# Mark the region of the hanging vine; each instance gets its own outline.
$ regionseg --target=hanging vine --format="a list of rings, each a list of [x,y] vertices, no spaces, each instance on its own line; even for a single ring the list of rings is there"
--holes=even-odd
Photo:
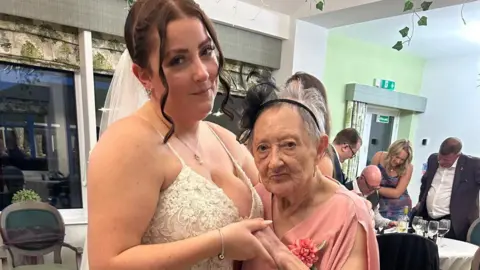
[[[411,28],[407,26],[398,31],[401,35],[402,39],[396,42],[392,48],[398,51],[402,50],[405,43],[410,44],[411,40],[412,40],[415,28],[416,25],[421,26],[427,26],[428,22],[428,18],[425,16],[420,16],[417,12],[424,11],[428,11],[434,0],[428,1],[425,0],[421,2],[415,2],[415,0],[406,0],[404,4],[403,12],[411,12],[412,18]],[[323,11],[325,4],[325,0],[319,0],[316,4],[316,9]],[[417,4],[420,3],[420,5]]]
[[[324,6],[325,4],[325,0],[319,0],[316,4],[316,9],[321,10],[319,11],[323,11]]]
[[[392,48],[398,51],[402,50],[405,44],[409,45],[413,38],[414,32],[416,25],[420,26],[427,26],[428,22],[428,18],[425,16],[420,16],[417,12],[424,11],[428,11],[433,2],[434,1],[422,1],[420,5],[416,4],[412,0],[407,0],[404,5],[404,9],[403,12],[410,12],[412,17],[411,28],[407,26],[398,31],[402,39],[396,42]]]

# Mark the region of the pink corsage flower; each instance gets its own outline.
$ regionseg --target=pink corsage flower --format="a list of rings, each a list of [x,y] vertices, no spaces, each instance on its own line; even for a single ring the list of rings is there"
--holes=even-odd
[[[288,246],[289,250],[302,261],[305,265],[311,269],[316,269],[315,264],[319,260],[318,253],[325,245],[327,241],[325,241],[320,245],[315,245],[311,239],[297,239],[294,244]]]

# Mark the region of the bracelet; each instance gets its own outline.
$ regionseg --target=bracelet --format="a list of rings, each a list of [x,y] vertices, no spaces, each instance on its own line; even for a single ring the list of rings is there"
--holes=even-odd
[[[219,235],[220,233],[221,241],[221,252],[217,255],[219,256],[217,256],[219,260],[223,260],[225,259],[224,250],[224,239],[223,234],[220,229],[218,229]]]

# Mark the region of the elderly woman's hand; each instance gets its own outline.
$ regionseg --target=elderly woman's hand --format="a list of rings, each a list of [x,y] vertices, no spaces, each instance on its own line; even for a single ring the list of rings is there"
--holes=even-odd
[[[309,269],[308,267],[289,251],[289,250],[278,238],[270,227],[259,231],[254,234],[277,264],[278,269],[283,270],[305,270]]]

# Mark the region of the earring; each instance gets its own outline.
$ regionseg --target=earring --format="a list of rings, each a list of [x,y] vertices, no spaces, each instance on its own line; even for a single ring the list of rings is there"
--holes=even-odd
[[[317,167],[316,166],[314,167],[313,178],[316,178],[317,172]]]
[[[146,93],[148,98],[151,98],[152,93],[152,89],[145,89]]]

